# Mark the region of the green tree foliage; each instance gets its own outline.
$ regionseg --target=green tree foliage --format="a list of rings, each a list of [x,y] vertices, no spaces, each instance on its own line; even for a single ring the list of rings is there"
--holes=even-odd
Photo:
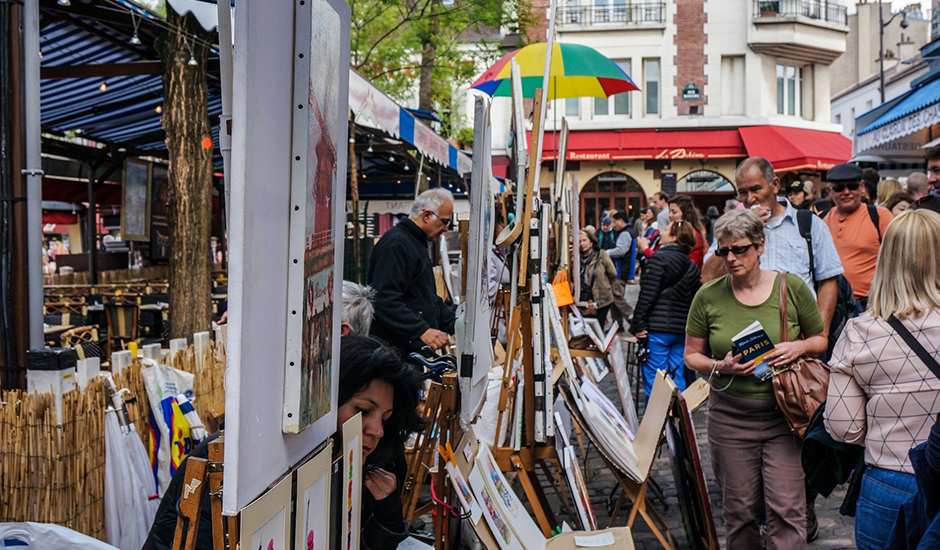
[[[452,96],[458,87],[469,82],[479,70],[477,63],[485,64],[498,58],[502,29],[518,34],[525,43],[535,21],[530,0],[457,0],[451,5],[444,5],[441,0],[349,0],[352,11],[351,54],[353,67],[393,98],[403,101],[418,91],[419,108],[439,111],[444,123],[442,133],[451,137],[461,125],[451,120]]]

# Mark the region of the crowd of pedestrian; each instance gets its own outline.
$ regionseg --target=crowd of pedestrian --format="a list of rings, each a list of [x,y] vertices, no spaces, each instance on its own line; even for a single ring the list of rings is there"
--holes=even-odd
[[[789,396],[775,378],[797,364],[804,369],[818,369],[828,361],[827,379],[813,437],[823,436],[834,446],[855,446],[864,458],[849,481],[855,485],[843,510],[854,514],[857,548],[931,548],[920,543],[940,540],[940,524],[935,524],[940,496],[923,494],[926,488],[940,489],[940,369],[935,359],[940,353],[940,208],[940,146],[927,151],[927,173],[910,174],[905,185],[848,162],[830,168],[821,182],[797,179],[784,186],[769,161],[754,156],[741,162],[733,175],[737,198],[707,209],[705,217],[689,196],[655,193],[634,219],[619,211],[604,212],[598,229],[588,226],[579,232],[581,306],[605,326],[615,323],[634,334],[648,352],[641,370],[647,398],[657,371],[666,372],[681,390],[701,375],[710,386],[707,432],[712,461],[722,497],[727,549],[800,549],[819,535],[814,506],[818,488],[803,472],[819,469],[803,451],[803,426],[795,426],[790,409],[809,398]],[[416,198],[410,216],[380,240],[373,253],[370,274],[375,294],[375,319],[370,332],[409,352],[424,346],[440,349],[454,329],[454,309],[436,296],[426,247],[453,222],[453,197],[435,189]],[[732,342],[756,320],[774,346],[771,353],[750,361]],[[769,368],[770,377],[757,377],[758,367]],[[505,282],[505,273],[494,279],[494,289]]]

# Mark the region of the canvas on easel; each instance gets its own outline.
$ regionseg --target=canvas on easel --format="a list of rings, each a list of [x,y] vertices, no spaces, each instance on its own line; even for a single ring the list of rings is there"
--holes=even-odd
[[[335,198],[345,196],[348,119],[348,54],[341,44],[348,41],[349,27],[336,0],[324,0],[296,5],[296,48],[307,54],[295,56],[294,91],[294,123],[292,145],[291,200],[289,241],[287,347],[285,362],[284,403],[281,429],[286,433],[299,433],[311,425],[324,440],[335,428],[335,401],[338,387],[334,372],[338,355],[339,310],[334,304],[342,275],[342,240],[344,233],[345,201]]]
[[[297,469],[297,514],[294,533],[294,549],[299,550],[313,550],[327,548],[329,541],[331,477],[330,466],[332,461],[333,443],[332,439],[328,439],[323,449],[317,454]]]
[[[361,412],[343,424],[343,459],[342,482],[343,506],[340,512],[342,518],[340,538],[340,550],[358,550],[361,527],[361,493],[363,484],[362,473],[363,454],[362,449],[362,420]]]
[[[459,382],[461,397],[461,420],[464,425],[469,425],[480,411],[485,397],[487,375],[492,365],[490,331],[491,306],[486,290],[489,267],[489,250],[493,243],[494,201],[492,170],[489,162],[491,142],[490,100],[479,97],[475,97],[474,147],[474,158],[470,190],[470,221],[468,235],[467,277],[463,319],[457,324],[460,359]]]
[[[291,490],[291,476],[287,475],[272,488],[241,511],[240,528],[240,539],[243,545],[250,543],[248,548],[266,550],[290,550],[290,540],[291,508],[292,503]]]

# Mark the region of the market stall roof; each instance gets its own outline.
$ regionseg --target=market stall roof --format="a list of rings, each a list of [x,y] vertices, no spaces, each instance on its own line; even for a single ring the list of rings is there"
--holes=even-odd
[[[43,132],[60,136],[79,136],[126,150],[128,154],[165,156],[164,132],[161,123],[163,94],[162,65],[153,44],[166,24],[161,16],[129,0],[94,0],[63,7],[53,0],[41,0],[41,107]],[[209,70],[209,89],[208,108],[214,140],[217,144],[218,120],[221,109],[217,70]]]

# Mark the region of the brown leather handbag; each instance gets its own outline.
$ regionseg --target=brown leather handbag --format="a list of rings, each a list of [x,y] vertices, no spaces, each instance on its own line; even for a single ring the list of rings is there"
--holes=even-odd
[[[829,367],[825,362],[813,357],[803,356],[779,371],[772,379],[775,399],[793,432],[802,439],[808,423],[819,405],[827,399],[829,380]],[[779,306],[781,322],[781,341],[789,341],[786,272],[779,275]]]

